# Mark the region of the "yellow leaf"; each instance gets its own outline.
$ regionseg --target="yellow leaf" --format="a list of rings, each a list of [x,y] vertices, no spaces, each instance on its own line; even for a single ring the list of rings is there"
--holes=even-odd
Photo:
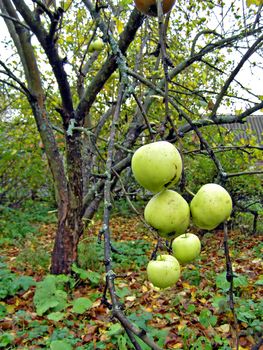
[[[230,330],[230,325],[228,324],[224,324],[218,327],[215,328],[220,332],[224,333],[228,333]]]
[[[263,4],[263,0],[246,0],[246,3],[248,7],[252,5],[254,5],[259,6]]]
[[[136,300],[136,296],[127,296],[125,299],[128,301],[132,301]]]
[[[182,320],[178,326],[177,325],[178,331],[179,331],[187,325],[187,321],[186,320]]]
[[[145,309],[147,312],[152,312],[154,310],[152,308],[148,307]]]
[[[182,343],[179,343],[175,344],[171,347],[174,349],[182,349],[183,348],[183,344]]]
[[[115,19],[117,30],[119,34],[123,31],[123,26],[124,28],[123,23],[123,22],[116,18]]]
[[[184,288],[189,289],[191,289],[191,287],[187,282],[183,282],[182,284]]]
[[[200,301],[202,304],[206,304],[207,302],[208,301],[204,298],[201,298]]]

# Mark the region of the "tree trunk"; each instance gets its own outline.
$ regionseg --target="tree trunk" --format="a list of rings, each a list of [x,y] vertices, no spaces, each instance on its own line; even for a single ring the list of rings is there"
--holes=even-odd
[[[83,232],[84,226],[82,219],[83,217],[83,177],[82,170],[81,141],[80,134],[76,132],[73,136],[66,136],[67,164],[69,202],[60,201],[58,208],[58,224],[52,256],[51,267],[51,273],[55,274],[59,274],[63,273],[67,274],[71,272],[71,266],[77,259],[77,249],[79,240]]]
[[[58,226],[55,238],[55,241],[52,254],[51,265],[51,274],[66,274],[70,273],[72,265],[77,259],[77,250],[79,239],[83,232],[83,226],[82,219],[74,209],[70,208],[59,208],[59,213]],[[69,211],[65,214],[65,210]]]

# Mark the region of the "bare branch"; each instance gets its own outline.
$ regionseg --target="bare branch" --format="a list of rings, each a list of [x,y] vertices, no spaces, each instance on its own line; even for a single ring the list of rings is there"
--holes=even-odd
[[[252,54],[255,53],[256,50],[263,45],[263,35],[261,35],[247,51],[243,56],[242,58],[236,67],[231,73],[229,77],[226,81],[221,90],[221,91],[217,97],[213,108],[211,112],[211,117],[212,119],[216,119],[216,113],[218,109],[227,90],[232,82],[243,66],[247,61]]]
[[[0,13],[0,16],[4,18],[5,19],[11,20],[11,21],[15,22],[15,23],[20,25],[28,30],[30,30],[30,26],[29,28],[27,25],[20,21],[16,18],[13,17],[6,14]]]

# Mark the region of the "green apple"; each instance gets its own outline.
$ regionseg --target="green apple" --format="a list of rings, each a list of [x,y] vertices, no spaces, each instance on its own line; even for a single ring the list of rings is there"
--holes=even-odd
[[[180,276],[180,265],[176,258],[170,255],[159,255],[156,260],[152,260],[148,263],[147,268],[147,275],[150,282],[155,286],[161,288],[166,288],[171,286],[175,284],[178,280]]]
[[[140,185],[154,193],[160,192],[163,189],[173,185],[179,181],[182,171],[182,160],[179,152],[172,144],[166,141],[157,141],[143,146],[136,150],[132,158],[131,166],[135,178]]]
[[[185,232],[189,225],[190,219],[190,209],[188,204],[184,198],[178,193],[174,191],[170,190],[163,190],[151,198],[147,204],[144,211],[144,215],[146,222],[157,230],[160,236],[168,238],[177,235],[181,234]]]
[[[103,49],[104,45],[104,43],[102,39],[98,38],[98,39],[92,41],[89,46],[88,50],[89,52],[100,51]]]
[[[190,208],[194,224],[202,229],[211,230],[217,227],[221,223],[227,219],[228,219],[232,211],[232,200],[228,192],[221,186],[217,184],[213,183],[209,183],[202,186],[196,194],[192,200],[190,204]]]
[[[201,249],[201,244],[199,238],[194,234],[190,233],[186,233],[177,237],[173,240],[172,245],[173,256],[181,263],[186,263],[190,262],[196,258],[200,253]]]

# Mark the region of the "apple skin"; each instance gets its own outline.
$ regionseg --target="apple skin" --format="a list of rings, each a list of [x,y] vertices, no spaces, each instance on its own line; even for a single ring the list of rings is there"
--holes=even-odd
[[[166,288],[171,286],[175,284],[178,280],[180,276],[180,265],[176,258],[170,255],[159,255],[156,260],[152,260],[148,263],[147,268],[147,275],[150,282],[155,286],[161,288]]]
[[[173,256],[181,263],[186,263],[190,262],[196,258],[200,253],[201,249],[201,243],[199,239],[195,234],[190,233],[186,233],[177,237],[173,240],[172,245]]]
[[[146,189],[156,194],[166,187],[169,187],[175,184],[179,181],[182,171],[182,160],[179,152],[172,144],[166,141],[157,141],[140,147],[134,154],[132,158],[131,165],[134,176],[137,182]]]
[[[156,0],[135,0],[135,5],[138,10],[143,13],[150,16],[157,16],[157,4]],[[163,10],[163,14],[165,14],[171,10],[175,2],[175,0],[163,0],[162,4]]]
[[[89,52],[100,51],[102,50],[104,46],[104,41],[103,43],[102,39],[98,38],[98,39],[92,41],[89,46],[88,50]]]
[[[170,190],[164,190],[153,197],[150,200],[147,204],[144,211],[144,215],[146,222],[157,230],[160,236],[167,238],[171,238],[176,236],[185,232],[189,225],[190,221],[190,209],[188,204],[184,198],[178,193],[174,191]]]
[[[219,224],[228,219],[231,214],[232,210],[232,200],[228,192],[221,186],[217,184],[213,183],[209,183],[202,186],[198,191],[192,200],[190,204],[190,208],[194,224],[200,228],[208,230],[211,230],[217,227]]]

